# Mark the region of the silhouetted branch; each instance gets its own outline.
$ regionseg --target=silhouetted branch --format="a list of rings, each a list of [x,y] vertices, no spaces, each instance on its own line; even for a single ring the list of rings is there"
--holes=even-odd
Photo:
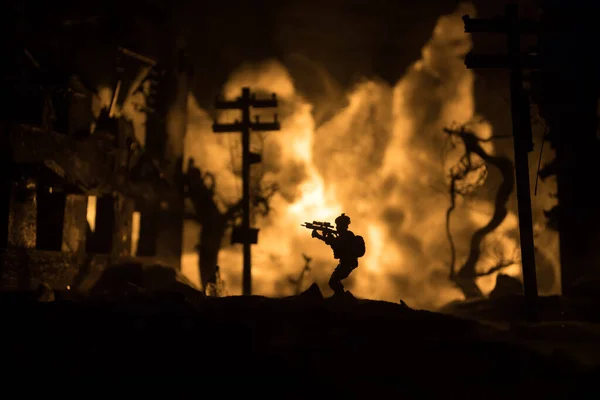
[[[488,270],[484,272],[477,273],[474,277],[477,278],[491,275],[499,271],[515,264],[516,264],[516,261],[512,260],[506,260],[500,262],[496,265],[492,267]]]
[[[488,155],[480,144],[482,140],[463,126],[457,129],[444,128],[445,132],[461,139],[465,147],[465,153],[459,163],[458,168],[451,172],[453,179],[457,180],[467,175],[474,168],[471,159],[471,155],[477,155],[484,163],[492,165],[499,169],[503,179],[497,193],[494,204],[494,212],[489,222],[474,233],[471,239],[469,255],[457,274],[453,274],[455,266],[451,266],[451,276],[456,284],[460,287],[467,298],[474,297],[482,297],[482,292],[474,281],[477,276],[476,266],[481,256],[481,245],[486,236],[500,226],[508,213],[507,203],[514,187],[513,165],[511,160],[505,157]],[[447,212],[447,232],[449,235],[449,216]],[[456,193],[456,185],[452,190]],[[455,261],[455,255],[451,260]]]
[[[487,169],[484,163],[473,163],[469,152],[466,152],[455,166],[450,169],[450,186],[449,190],[450,196],[450,205],[446,213],[446,233],[448,241],[450,245],[451,256],[450,265],[450,278],[452,281],[455,277],[456,247],[451,232],[451,215],[456,206],[456,195],[466,195],[471,193],[483,184],[487,175]],[[478,173],[478,178],[474,183],[459,185],[459,181],[463,181],[473,173]]]
[[[289,278],[288,277],[288,281],[295,287],[294,291],[296,295],[300,294],[302,291],[302,287],[304,280],[306,276],[311,271],[310,263],[313,259],[305,254],[302,255],[305,261],[305,264],[298,278],[297,279]]]
[[[477,139],[481,142],[490,142],[497,139],[504,139],[513,138],[513,136],[511,135],[494,135],[490,137],[485,139],[479,138]]]
[[[456,206],[456,192],[455,185],[456,179],[452,176],[450,186],[450,205],[446,213],[446,233],[447,237],[450,247],[451,256],[450,263],[450,280],[454,279],[455,273],[456,254],[456,250],[454,242],[451,231],[451,215],[454,210]]]
[[[258,214],[265,216],[269,214],[271,210],[270,206],[270,202],[272,198],[277,192],[279,189],[279,185],[276,183],[271,183],[267,185],[260,188],[259,193],[255,194],[253,200],[253,204],[256,209]]]
[[[235,203],[228,207],[225,213],[224,214],[224,218],[228,221],[234,219],[237,214],[242,212],[243,204],[242,198]]]
[[[469,134],[473,135],[476,140],[482,142],[488,142],[499,139],[506,139],[513,138],[513,135],[509,134],[505,135],[493,135],[488,138],[482,138],[478,137],[473,133],[472,132]],[[465,126],[460,126],[457,128],[444,128],[443,131],[448,134],[451,135],[455,135],[459,132],[463,132],[467,130]]]

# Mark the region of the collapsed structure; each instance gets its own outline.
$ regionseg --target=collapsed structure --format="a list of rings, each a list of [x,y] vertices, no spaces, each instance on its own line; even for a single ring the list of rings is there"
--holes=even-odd
[[[85,288],[106,266],[124,262],[159,264],[180,269],[183,216],[183,192],[182,163],[188,88],[191,71],[182,45],[175,49],[172,59],[155,61],[123,48],[118,48],[116,81],[111,104],[96,116],[92,111],[92,101],[96,88],[87,87],[73,71],[52,71],[40,63],[26,48],[15,45],[3,68],[0,95],[3,99],[0,136],[0,289],[31,289],[44,282],[55,288]],[[139,112],[147,114],[145,132],[135,132],[133,123],[115,112],[136,91],[144,91],[149,102]]]

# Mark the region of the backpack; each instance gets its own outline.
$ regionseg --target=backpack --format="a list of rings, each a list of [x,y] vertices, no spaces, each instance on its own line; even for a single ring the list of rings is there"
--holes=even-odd
[[[355,256],[358,258],[363,257],[366,251],[365,242],[362,236],[356,235],[354,238],[354,244],[353,249],[354,247]]]

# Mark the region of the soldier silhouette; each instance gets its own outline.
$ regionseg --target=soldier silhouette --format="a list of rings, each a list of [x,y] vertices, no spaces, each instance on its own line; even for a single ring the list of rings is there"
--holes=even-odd
[[[312,237],[322,240],[332,248],[334,253],[334,258],[339,260],[339,263],[333,272],[330,278],[329,283],[330,288],[334,291],[334,296],[342,295],[346,292],[341,281],[349,276],[352,271],[358,267],[358,258],[364,254],[364,242],[362,242],[362,237],[356,236],[352,231],[348,230],[349,225],[351,221],[349,217],[344,214],[342,214],[335,219],[336,229],[335,233],[325,231],[323,234],[319,234],[317,230],[313,230]],[[363,249],[357,248],[357,237],[361,240]]]

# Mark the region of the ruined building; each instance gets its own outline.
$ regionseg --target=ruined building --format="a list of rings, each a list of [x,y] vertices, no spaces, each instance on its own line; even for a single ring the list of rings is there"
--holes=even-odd
[[[16,45],[11,49],[12,57],[6,57],[2,70],[0,95],[4,105],[0,118],[0,290],[35,288],[42,280],[55,288],[86,288],[106,266],[132,260],[180,269],[183,214],[183,192],[181,170],[190,69],[182,47],[174,49],[172,58],[158,61],[147,59],[127,49],[117,51],[117,81],[113,89],[112,103],[97,116],[91,111],[96,88],[87,87],[72,70],[49,70],[24,48]],[[135,131],[133,123],[114,112],[135,89],[150,91],[150,103],[142,111],[147,113],[144,135]]]
[[[558,205],[547,213],[551,225],[558,229],[560,236],[560,247],[562,292],[567,295],[576,281],[584,277],[600,275],[600,201],[596,184],[600,170],[600,151],[598,115],[600,95],[600,78],[598,74],[599,62],[594,52],[590,50],[590,43],[595,43],[600,36],[600,31],[594,18],[597,13],[597,5],[562,0],[542,2],[541,31],[539,38],[539,53],[545,66],[534,78],[534,101],[539,104],[540,112],[548,127],[547,139],[556,152],[556,158],[540,171],[541,178],[555,176],[557,183]]]

